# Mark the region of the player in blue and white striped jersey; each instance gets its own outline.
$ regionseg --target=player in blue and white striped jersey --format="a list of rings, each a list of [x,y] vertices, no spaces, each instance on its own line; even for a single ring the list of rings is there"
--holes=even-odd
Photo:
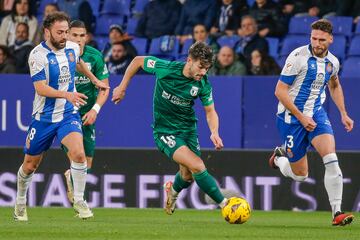
[[[345,108],[343,92],[338,76],[339,66],[339,61],[328,49],[333,40],[332,31],[332,25],[329,21],[322,19],[312,23],[311,44],[295,49],[288,57],[276,87],[275,94],[279,100],[277,116],[277,125],[284,147],[277,147],[269,160],[270,165],[274,168],[279,168],[282,174],[297,181],[305,181],[308,175],[308,166],[306,154],[308,148],[311,144],[322,157],[325,168],[324,182],[332,210],[333,225],[345,225],[352,222],[354,215],[343,213],[341,209],[343,182],[342,173],[338,163],[338,159],[335,150],[335,142],[332,127],[327,115],[322,105],[325,100],[325,89],[328,85],[331,96],[341,114],[342,122],[348,132],[353,128],[353,121],[348,115]]]
[[[71,160],[71,168],[74,184],[74,208],[79,217],[84,219],[94,216],[83,197],[86,180],[86,158],[84,152],[81,127],[81,120],[77,108],[86,103],[86,96],[76,92],[75,87],[74,78],[76,69],[88,76],[95,85],[100,88],[108,88],[105,84],[100,81],[92,74],[83,61],[79,59],[79,45],[67,40],[69,28],[69,18],[64,12],[57,12],[50,15],[44,20],[43,25],[47,41],[40,44],[33,49],[29,57],[29,64],[31,77],[36,92],[33,107],[32,120],[28,132],[24,149],[25,155],[23,164],[19,168],[17,180],[17,194],[14,213],[14,219],[20,221],[28,221],[26,209],[26,197],[27,191],[32,179],[33,174],[39,165],[43,157],[43,153],[50,148],[55,136],[59,139],[59,141],[69,149],[68,155]]]

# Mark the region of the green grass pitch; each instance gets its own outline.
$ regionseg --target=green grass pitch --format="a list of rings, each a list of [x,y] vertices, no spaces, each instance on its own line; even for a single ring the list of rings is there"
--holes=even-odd
[[[242,239],[246,240],[261,239],[287,240],[291,239],[332,240],[343,240],[360,239],[360,214],[356,212],[354,221],[350,226],[342,227],[335,227],[331,226],[330,212],[305,212],[273,211],[269,212],[259,211],[253,211],[251,218],[247,223],[240,225],[231,225],[223,220],[219,210],[178,210],[171,216],[166,215],[162,209],[93,209],[96,218],[87,220],[75,219],[73,210],[69,208],[28,208],[29,223],[15,222],[12,218],[12,208],[0,208],[0,240],[12,239],[16,240],[25,239],[43,240],[52,239],[66,240],[75,239],[88,240],[129,239],[184,239],[188,240],[193,239],[199,240],[204,239]]]

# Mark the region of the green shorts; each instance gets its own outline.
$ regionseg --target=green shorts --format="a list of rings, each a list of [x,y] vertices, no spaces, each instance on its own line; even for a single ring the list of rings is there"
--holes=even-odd
[[[83,138],[83,142],[85,154],[88,157],[92,157],[94,156],[95,146],[95,125],[93,124],[94,125],[82,126]],[[67,154],[68,150],[64,145],[61,145],[61,147]]]
[[[193,134],[184,135],[182,134],[174,134],[158,133],[154,133],[153,135],[157,146],[159,150],[165,154],[171,159],[173,159],[173,155],[176,150],[182,146],[186,146],[193,152],[198,156],[200,157],[201,153],[200,151],[200,147],[197,135]]]

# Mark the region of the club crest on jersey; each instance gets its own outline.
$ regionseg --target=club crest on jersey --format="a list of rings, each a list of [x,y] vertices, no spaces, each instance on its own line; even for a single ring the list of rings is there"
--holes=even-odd
[[[69,52],[68,55],[70,61],[72,62],[76,61],[75,60],[74,56],[72,52]]]
[[[332,74],[333,68],[333,66],[331,62],[328,62],[326,65],[326,70],[328,74]]]
[[[287,155],[289,158],[293,158],[294,156],[293,151],[292,153],[291,149],[287,149]]]
[[[193,85],[190,91],[191,96],[195,97],[196,96],[197,96],[199,88],[194,86]]]

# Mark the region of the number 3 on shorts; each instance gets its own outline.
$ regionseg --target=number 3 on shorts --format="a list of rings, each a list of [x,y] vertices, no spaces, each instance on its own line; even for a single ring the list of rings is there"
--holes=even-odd
[[[292,148],[294,146],[293,137],[292,135],[288,135],[287,137],[286,146],[288,148]]]

